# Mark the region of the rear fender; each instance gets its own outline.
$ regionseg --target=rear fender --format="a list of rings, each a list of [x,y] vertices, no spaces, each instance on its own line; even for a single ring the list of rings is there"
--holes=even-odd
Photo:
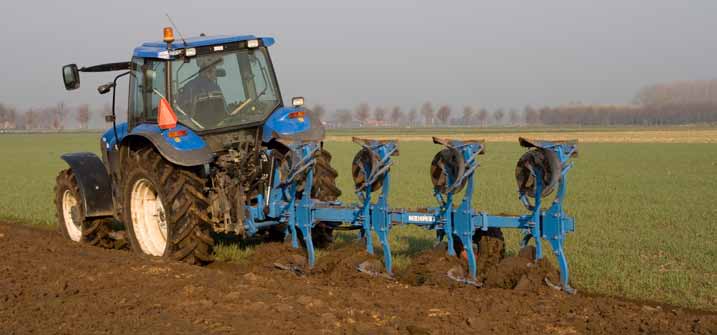
[[[113,215],[113,205],[111,180],[104,165],[99,157],[92,153],[87,152],[64,154],[60,157],[69,165],[72,170],[79,187],[86,217],[100,217]]]
[[[203,139],[191,130],[181,125],[169,130],[162,130],[155,124],[141,124],[132,129],[132,131],[121,140],[121,146],[127,145],[131,142],[137,140],[145,140],[151,143],[165,159],[174,164],[181,166],[196,166],[205,164],[211,162],[214,156],[210,149]],[[179,132],[184,135],[174,137],[170,137],[171,132]]]
[[[282,143],[293,143],[316,142],[323,141],[325,134],[325,130],[320,120],[310,111],[302,107],[295,108],[293,107],[281,107],[272,113],[264,124],[262,131],[262,141],[267,144],[272,140],[276,140]],[[295,113],[303,113],[303,116],[297,117]]]

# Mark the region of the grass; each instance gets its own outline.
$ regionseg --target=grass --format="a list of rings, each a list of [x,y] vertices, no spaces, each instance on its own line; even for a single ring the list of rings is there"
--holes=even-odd
[[[570,172],[566,208],[576,219],[576,232],[568,236],[566,248],[571,268],[572,283],[584,291],[658,301],[689,307],[714,309],[717,303],[717,245],[714,241],[717,228],[717,144],[581,144],[575,168]],[[55,175],[66,165],[59,158],[60,154],[72,151],[98,151],[97,134],[48,135],[0,135],[0,190],[0,220],[54,225],[53,188]],[[514,166],[523,149],[513,143],[489,143],[478,172],[475,207],[493,213],[524,213],[515,193]],[[389,200],[392,207],[426,207],[435,205],[428,175],[429,163],[439,146],[423,142],[400,142],[401,153],[392,172],[392,192]],[[398,227],[392,231],[391,242],[397,268],[410,266],[411,256],[433,245],[433,233],[414,227]],[[344,191],[341,201],[356,202],[349,173],[352,157],[359,147],[349,142],[326,143],[326,148],[334,154],[333,164],[340,173],[339,186]],[[245,258],[253,249],[222,244],[216,253],[225,260]],[[516,252],[518,232],[507,231],[506,235],[511,252]],[[343,243],[352,235],[340,235],[338,243]]]

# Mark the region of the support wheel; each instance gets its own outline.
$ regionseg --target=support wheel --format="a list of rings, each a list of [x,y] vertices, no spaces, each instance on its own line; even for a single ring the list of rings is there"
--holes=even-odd
[[[149,255],[168,258],[192,264],[203,265],[213,261],[212,253],[214,241],[211,236],[212,226],[207,214],[208,200],[203,192],[207,181],[192,170],[174,165],[164,159],[150,146],[130,153],[126,163],[127,171],[123,188],[124,218],[132,250]]]
[[[79,186],[71,169],[67,169],[60,172],[56,179],[55,194],[56,216],[60,233],[66,238],[75,242],[107,248],[115,248],[115,239],[111,238],[112,227],[106,224],[110,219],[106,218],[85,218],[85,211],[83,207]]]

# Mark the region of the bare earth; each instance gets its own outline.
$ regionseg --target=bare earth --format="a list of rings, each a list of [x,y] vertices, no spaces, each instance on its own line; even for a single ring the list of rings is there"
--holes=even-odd
[[[356,263],[366,256],[350,247],[326,252],[313,272],[302,276],[274,268],[273,262],[300,261],[304,259],[281,244],[261,245],[245,264],[216,263],[207,269],[114,250],[108,250],[75,244],[63,239],[53,231],[11,224],[0,224],[0,334],[212,334],[216,333],[305,334],[450,334],[454,333],[513,334],[717,334],[717,314],[579,293],[573,297],[532,282],[538,270],[524,270],[515,289],[479,288],[446,284],[441,277],[424,269],[436,269],[432,262],[449,263],[430,253],[417,257],[417,268],[400,275],[396,281],[369,277],[355,271]],[[487,273],[490,287],[499,287],[512,277],[505,273]],[[525,263],[515,256],[504,264],[501,270],[525,268]]]
[[[411,134],[403,135],[377,136],[370,136],[371,138],[384,139],[398,139],[404,141],[431,141],[432,136],[456,138],[461,139],[484,139],[488,142],[517,142],[518,137],[547,139],[554,140],[569,140],[576,139],[580,142],[587,143],[717,143],[717,129],[695,129],[653,130],[597,131],[553,132],[548,135],[543,132],[527,132],[518,134],[502,133],[463,133],[459,127],[453,131],[434,135],[415,135]],[[334,135],[328,136],[327,141],[351,141],[351,136]]]

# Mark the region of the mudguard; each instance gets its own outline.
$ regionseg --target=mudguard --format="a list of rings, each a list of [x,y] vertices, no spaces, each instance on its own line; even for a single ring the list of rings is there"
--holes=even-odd
[[[111,180],[103,163],[99,157],[92,153],[86,152],[64,154],[61,157],[71,168],[78,184],[86,217],[92,217],[113,216],[113,204],[111,184]]]
[[[121,139],[120,144],[122,145],[126,144],[133,139],[141,138],[150,141],[163,157],[172,163],[181,166],[195,166],[205,164],[211,162],[214,156],[210,149],[202,139],[190,129],[180,125],[170,130],[160,130],[156,124],[142,124],[133,128],[132,131]],[[183,135],[173,138],[169,136],[169,132],[182,132]]]
[[[306,142],[319,142],[323,140],[325,135],[325,130],[320,120],[310,111],[302,107],[297,108],[287,107],[282,107],[273,112],[264,125],[262,131],[262,141],[266,143],[274,139],[283,142],[301,143]],[[303,115],[296,117],[297,113],[304,113],[299,115]]]

